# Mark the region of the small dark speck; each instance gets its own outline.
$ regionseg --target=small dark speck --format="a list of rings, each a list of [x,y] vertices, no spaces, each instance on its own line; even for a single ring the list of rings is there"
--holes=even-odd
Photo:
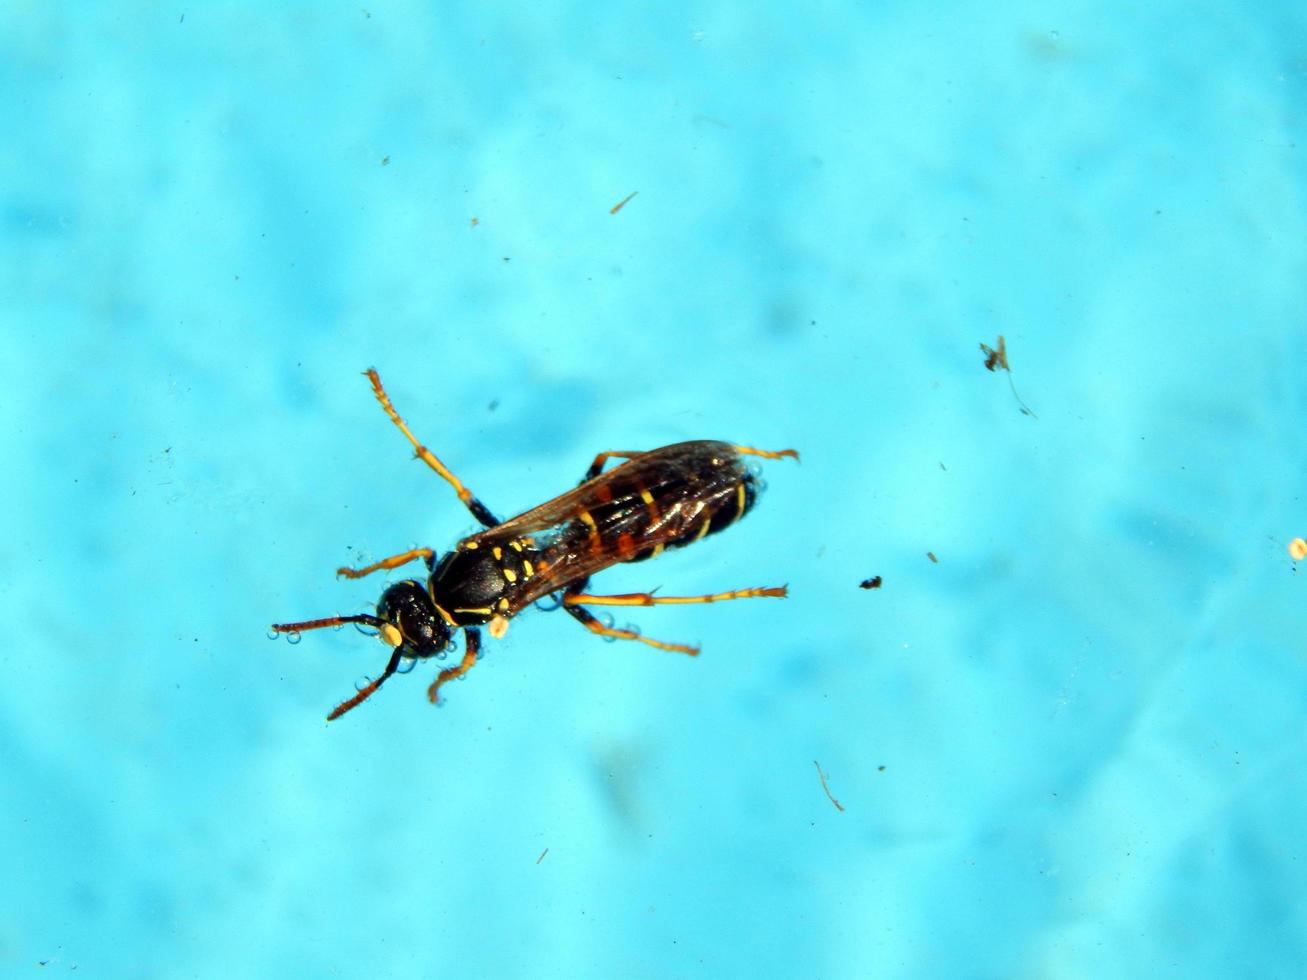
[[[381,163],[382,166],[388,166],[390,159],[389,155],[385,155],[387,156],[383,156]]]
[[[863,580],[860,584],[860,588],[868,590],[881,588],[882,582],[882,578],[879,574],[870,578]]]
[[[928,559],[933,563],[938,563],[938,559],[933,552],[928,551],[927,554]]]
[[[171,449],[170,445],[169,447],[166,447],[163,451],[164,455],[170,453]]]
[[[498,407],[501,402],[497,398],[490,401],[486,409],[490,412],[494,412]]]
[[[878,772],[882,772],[886,771],[886,766],[884,765],[879,765],[878,768]]]
[[[368,10],[364,9],[362,12],[366,19],[370,19],[372,15]]]
[[[506,257],[502,257],[502,261],[506,263],[510,262],[510,257],[504,256]]]
[[[941,461],[939,464],[941,470],[947,472],[947,470],[945,464]]]

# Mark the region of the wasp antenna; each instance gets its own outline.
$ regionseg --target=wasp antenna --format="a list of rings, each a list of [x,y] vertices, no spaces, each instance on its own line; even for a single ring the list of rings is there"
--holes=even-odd
[[[370,682],[362,688],[352,697],[341,703],[328,714],[326,721],[333,721],[360,704],[377,691],[384,681],[396,672],[401,658],[400,650],[396,648],[382,673],[375,681]]]

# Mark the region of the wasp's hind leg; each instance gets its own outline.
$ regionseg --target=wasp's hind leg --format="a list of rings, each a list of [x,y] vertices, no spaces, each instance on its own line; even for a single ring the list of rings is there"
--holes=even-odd
[[[662,604],[687,604],[708,603],[735,599],[761,597],[772,597],[783,598],[787,596],[787,586],[779,587],[762,587],[741,589],[718,593],[692,596],[658,596],[651,593],[636,593],[602,596],[579,593],[568,593],[563,600],[565,605],[601,605],[646,606]]]
[[[465,504],[476,519],[486,527],[495,527],[499,522],[489,511],[453,473],[429,449],[419,442],[394,408],[375,369],[370,368],[365,373],[372,384],[374,395],[389,418],[395,424],[414,447],[416,455],[454,488],[460,500]]]
[[[700,652],[698,647],[689,645],[668,643],[652,639],[628,629],[621,629],[607,626],[601,622],[590,612],[578,603],[594,597],[585,596],[580,590],[587,584],[583,581],[571,587],[565,592],[562,600],[563,608],[575,619],[592,632],[598,635],[615,639],[634,640],[659,649],[695,656]]]
[[[776,451],[761,450],[756,448],[737,445],[732,445],[732,448],[738,453],[744,455],[752,455],[767,459],[775,460],[785,458],[792,458],[799,461],[799,455],[797,451],[793,449],[787,449]]]

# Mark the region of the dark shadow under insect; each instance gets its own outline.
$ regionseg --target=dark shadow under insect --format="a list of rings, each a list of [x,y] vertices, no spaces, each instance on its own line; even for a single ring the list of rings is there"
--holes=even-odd
[[[484,530],[459,541],[452,551],[438,557],[433,548],[415,548],[358,569],[338,568],[337,575],[353,579],[422,559],[429,572],[426,584],[409,578],[385,589],[373,615],[347,615],[271,626],[274,632],[290,634],[349,623],[371,626],[392,652],[383,672],[326,716],[331,721],[365,701],[406,661],[443,656],[457,631],[464,631],[464,654],[459,664],[441,670],[427,692],[434,704],[442,685],[465,674],[477,662],[483,624],[492,638],[502,638],[512,617],[542,598],[556,595],[565,611],[592,632],[608,638],[634,640],[659,649],[697,656],[697,647],[649,639],[632,630],[607,626],[585,607],[703,603],[750,597],[785,597],[787,587],[747,588],[707,595],[674,597],[642,593],[595,595],[584,592],[591,575],[617,563],[642,561],[725,529],[745,515],[756,501],[761,486],[742,457],[799,458],[795,450],[768,451],[710,440],[684,442],[646,452],[608,451],[596,456],[579,486],[502,524],[412,432],[393,407],[375,369],[366,372],[381,408],[415,448],[417,457],[448,482]],[[626,461],[604,472],[611,457]]]

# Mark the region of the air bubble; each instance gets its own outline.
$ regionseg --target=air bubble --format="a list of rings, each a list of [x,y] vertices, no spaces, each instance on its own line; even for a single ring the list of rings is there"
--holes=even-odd
[[[292,645],[296,645],[302,640],[302,635],[298,630],[293,630],[286,633],[287,642]]]
[[[354,622],[354,627],[361,635],[374,638],[380,634],[378,630],[364,623]]]
[[[270,627],[266,634],[269,640],[274,640],[278,639],[281,635],[279,631]]]
[[[534,604],[535,608],[543,612],[551,612],[557,609],[563,605],[562,597],[560,593],[552,593],[547,597],[552,600],[552,604],[548,605],[544,605],[544,598],[537,600]]]
[[[397,674],[406,674],[411,672],[416,666],[416,660],[407,658],[403,658],[400,663],[395,672]]]

